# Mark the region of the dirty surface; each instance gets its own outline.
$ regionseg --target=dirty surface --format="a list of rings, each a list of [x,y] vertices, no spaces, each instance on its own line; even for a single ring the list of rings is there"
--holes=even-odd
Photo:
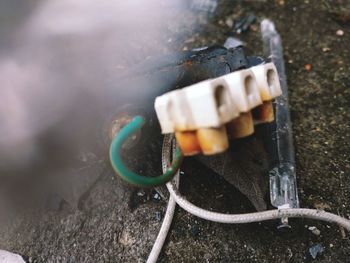
[[[350,218],[350,112],[349,108],[350,102],[350,51],[348,45],[350,41],[349,21],[345,20],[350,8],[346,1],[320,1],[316,0],[292,1],[252,1],[241,1],[241,6],[223,0],[210,21],[201,31],[184,39],[172,42],[172,48],[176,50],[221,43],[230,35],[232,21],[241,14],[254,13],[259,21],[266,16],[274,21],[283,39],[295,141],[300,202],[302,207],[319,208]],[[105,169],[104,173],[81,204],[80,209],[75,209],[64,203],[55,211],[42,212],[30,220],[13,221],[13,226],[6,231],[1,228],[0,247],[23,255],[30,262],[144,262],[152,246],[161,224],[158,211],[164,216],[166,205],[165,200],[157,200],[151,190],[144,191],[128,187],[114,176],[110,169]],[[294,228],[289,232],[276,231],[276,222],[269,222],[245,225],[227,225],[203,221],[177,208],[171,231],[160,258],[160,262],[303,262],[311,260],[308,249],[318,243],[325,249],[316,258],[315,262],[350,262],[350,239],[338,226],[309,220],[290,220]],[[226,212],[242,212],[255,211],[249,201],[232,186],[193,159],[185,161],[181,190],[189,199],[205,208]],[[240,38],[248,44],[247,49],[256,54],[262,50],[259,29],[254,27]],[[308,230],[308,226],[314,226],[321,232]],[[341,37],[337,32],[340,28],[344,33]]]

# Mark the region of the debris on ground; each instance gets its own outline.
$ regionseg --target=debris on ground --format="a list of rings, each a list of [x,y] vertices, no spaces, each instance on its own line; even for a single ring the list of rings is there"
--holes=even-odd
[[[142,190],[141,190],[137,192],[137,196],[141,197],[145,195],[145,192]]]
[[[239,46],[243,46],[246,44],[240,40],[240,39],[232,37],[228,37],[225,42],[224,45],[224,47],[229,48],[235,48]]]
[[[317,209],[324,210],[331,210],[331,208],[329,204],[324,202],[320,202],[318,201],[314,203],[314,207]]]
[[[321,232],[317,227],[313,226],[309,226],[308,229],[309,230],[315,235],[319,236]]]
[[[305,70],[307,71],[311,71],[312,67],[312,64],[308,63],[304,65]]]
[[[287,251],[288,259],[291,259],[293,257],[293,253],[291,249],[289,248],[287,248]]]
[[[0,262],[2,262],[7,263],[5,262],[12,263],[25,263],[25,262],[22,257],[18,255],[4,250],[0,250]]]
[[[234,20],[230,17],[229,17],[225,20],[225,24],[230,28],[232,28],[234,24]]]
[[[336,35],[339,36],[343,36],[344,35],[344,31],[340,29],[336,31]]]
[[[157,221],[161,221],[162,217],[160,212],[158,210],[155,215]]]
[[[250,26],[256,22],[256,16],[251,14],[247,16],[243,16],[236,21],[234,25],[234,31],[238,34],[240,34],[246,32],[250,27]]]
[[[316,259],[317,256],[323,253],[325,249],[324,248],[321,244],[315,244],[313,245],[309,248],[309,252],[310,256],[314,259]]]
[[[161,196],[160,195],[157,191],[153,191],[152,194],[152,200],[156,201],[160,201],[161,200]]]

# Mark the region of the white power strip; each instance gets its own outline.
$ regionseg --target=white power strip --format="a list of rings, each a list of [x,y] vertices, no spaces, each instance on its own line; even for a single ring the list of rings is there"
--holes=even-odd
[[[199,153],[210,154],[214,154],[222,152],[228,148],[228,141],[227,132],[231,138],[239,138],[251,135],[254,131],[253,115],[250,113],[252,109],[257,109],[258,114],[255,114],[255,123],[273,122],[273,112],[271,100],[282,94],[277,71],[273,63],[265,64],[238,71],[213,79],[206,80],[184,88],[169,92],[156,98],[155,103],[155,108],[157,115],[163,134],[174,133],[184,154],[191,155]]]

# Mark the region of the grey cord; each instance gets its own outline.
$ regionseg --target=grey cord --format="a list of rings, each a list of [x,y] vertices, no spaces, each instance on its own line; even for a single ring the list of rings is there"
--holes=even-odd
[[[226,214],[209,211],[203,209],[196,206],[189,202],[183,197],[177,193],[177,189],[173,185],[168,183],[167,186],[169,191],[171,195],[175,200],[177,204],[185,210],[194,215],[204,219],[216,222],[225,223],[245,223],[258,222],[275,219],[286,218],[307,218],[320,220],[329,222],[336,223],[350,231],[350,221],[344,218],[334,214],[326,212],[322,210],[310,209],[303,208],[283,209],[267,210],[269,211],[251,213],[241,214]]]
[[[147,263],[155,263],[157,260],[163,246],[169,230],[171,225],[176,205],[176,203],[174,199],[170,195],[167,208],[163,222],[160,230],[147,260]]]
[[[278,209],[261,212],[248,213],[244,214],[226,214],[209,211],[196,206],[181,196],[178,189],[179,173],[177,173],[173,182],[166,183],[166,185],[170,194],[169,203],[167,211],[159,234],[153,247],[149,258],[146,262],[151,263],[155,263],[162,248],[174,214],[175,204],[173,206],[172,210],[169,208],[171,203],[175,202],[182,208],[188,212],[196,216],[210,221],[222,223],[244,223],[259,222],[269,220],[284,218],[306,218],[320,220],[333,223],[336,223],[341,226],[350,231],[350,220],[337,215],[320,210],[303,208],[285,209]],[[173,136],[169,135],[165,135],[163,143],[162,156],[162,164],[163,170],[166,170],[169,164],[171,144]],[[152,262],[150,260],[152,254]]]
[[[171,225],[175,210],[176,204],[175,199],[170,195],[167,208],[163,221],[161,228],[147,260],[147,263],[155,263],[157,260],[163,246]],[[164,173],[170,164],[167,160],[169,161],[170,157],[170,151],[172,138],[166,134],[163,141],[162,154],[162,168]],[[172,183],[178,187],[179,183],[179,170],[172,181]],[[174,143],[173,147],[173,154],[175,154],[176,145]]]

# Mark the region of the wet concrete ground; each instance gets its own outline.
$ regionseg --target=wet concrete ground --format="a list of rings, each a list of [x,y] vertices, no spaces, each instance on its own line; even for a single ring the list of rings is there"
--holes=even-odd
[[[259,21],[266,17],[274,21],[283,39],[296,151],[298,181],[301,207],[320,208],[350,218],[350,113],[349,109],[350,101],[350,51],[348,45],[350,38],[349,22],[342,24],[336,14],[344,8],[349,12],[350,8],[346,1],[241,1],[243,5],[239,7],[224,0],[211,21],[197,34],[178,44],[184,49],[223,42],[231,32],[229,19],[235,19],[239,14],[254,13]],[[82,203],[80,210],[72,209],[67,204],[57,211],[45,212],[32,221],[15,222],[15,229],[0,235],[0,247],[25,256],[29,262],[144,262],[152,246],[161,224],[156,213],[164,214],[166,204],[164,200],[153,200],[149,191],[133,190],[115,177],[110,169],[106,169],[103,175]],[[245,225],[225,225],[201,220],[178,208],[174,220],[171,231],[160,258],[160,262],[308,262],[307,250],[314,244],[321,244],[325,251],[316,258],[315,262],[350,262],[350,238],[338,226],[309,220],[292,220],[293,231],[285,232],[276,231],[276,222],[270,222]],[[226,212],[245,212],[254,210],[246,198],[233,187],[212,172],[190,158],[185,163],[182,187],[184,194],[192,201],[206,208]],[[251,30],[242,36],[250,52],[256,54],[262,52],[259,29]],[[308,230],[307,226],[316,226],[320,231],[319,236]],[[311,69],[307,70],[305,64],[311,64]]]

